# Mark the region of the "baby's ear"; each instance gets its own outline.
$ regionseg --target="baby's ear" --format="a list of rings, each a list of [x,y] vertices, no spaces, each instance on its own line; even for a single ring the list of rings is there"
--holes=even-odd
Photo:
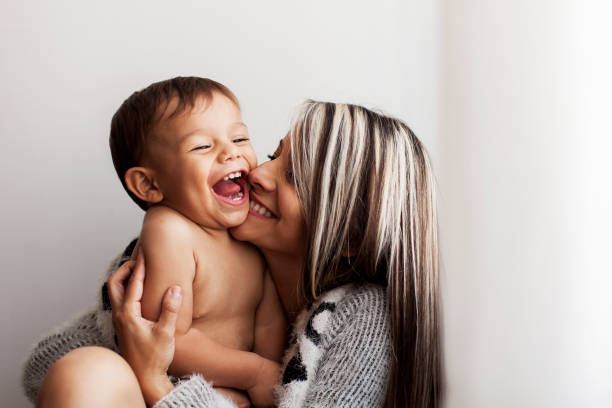
[[[159,188],[154,176],[153,170],[143,167],[132,167],[126,171],[124,178],[128,189],[137,197],[142,200],[153,204],[160,203],[163,199],[163,194]]]

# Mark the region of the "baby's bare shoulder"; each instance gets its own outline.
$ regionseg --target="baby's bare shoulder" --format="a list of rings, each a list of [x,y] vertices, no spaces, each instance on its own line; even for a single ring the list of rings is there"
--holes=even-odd
[[[142,235],[165,236],[176,238],[192,239],[195,224],[190,220],[178,212],[168,207],[159,205],[148,209],[143,221]]]

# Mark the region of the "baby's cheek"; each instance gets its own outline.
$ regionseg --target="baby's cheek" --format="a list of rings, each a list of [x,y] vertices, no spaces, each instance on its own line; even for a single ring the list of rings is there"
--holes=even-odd
[[[244,156],[250,168],[249,170],[252,170],[257,167],[257,158],[255,153],[251,146],[245,153]]]

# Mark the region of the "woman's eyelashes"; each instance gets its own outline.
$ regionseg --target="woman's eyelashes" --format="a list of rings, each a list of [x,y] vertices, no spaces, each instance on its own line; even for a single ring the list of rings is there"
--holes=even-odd
[[[289,168],[284,171],[284,175],[287,182],[292,185],[294,184],[294,174],[291,168]],[[278,157],[275,152],[275,154],[270,155],[269,153],[267,156],[269,160],[274,160],[278,158]]]

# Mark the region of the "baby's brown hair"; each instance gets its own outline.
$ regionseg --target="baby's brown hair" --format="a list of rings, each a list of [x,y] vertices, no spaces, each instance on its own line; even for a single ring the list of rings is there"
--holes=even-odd
[[[154,83],[143,89],[135,92],[123,102],[112,118],[109,143],[114,166],[124,188],[132,199],[144,210],[148,209],[148,204],[134,195],[127,187],[125,180],[125,175],[128,169],[140,165],[145,151],[144,146],[157,125],[162,118],[169,118],[182,113],[188,108],[193,109],[199,98],[211,99],[214,92],[218,92],[227,97],[240,108],[238,100],[231,90],[222,84],[210,79],[197,77],[178,77]],[[178,103],[173,112],[166,112],[169,104],[173,98],[178,98]]]

